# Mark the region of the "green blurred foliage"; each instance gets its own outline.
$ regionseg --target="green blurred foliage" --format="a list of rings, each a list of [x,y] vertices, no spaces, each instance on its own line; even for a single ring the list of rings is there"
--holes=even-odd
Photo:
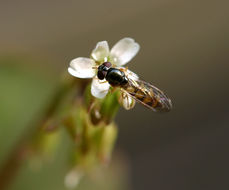
[[[38,118],[41,113],[42,109],[48,101],[56,85],[55,78],[51,77],[48,73],[45,73],[37,68],[33,68],[29,65],[29,61],[23,58],[11,57],[1,57],[0,60],[0,127],[0,141],[1,139],[0,148],[0,162],[7,153],[8,149],[12,148],[13,144],[17,142],[19,136],[32,121]],[[39,74],[42,73],[42,76]]]
[[[33,122],[42,115],[43,107],[44,109],[52,97],[54,91],[60,81],[60,77],[54,72],[49,72],[50,68],[37,68],[29,65],[31,60],[20,57],[8,57],[0,57],[0,151],[0,165],[2,165],[10,151],[18,141],[28,126],[33,126]],[[11,190],[23,190],[30,189],[39,190],[52,189],[61,190],[66,189],[64,182],[65,177],[73,165],[71,157],[72,153],[76,147],[65,128],[61,128],[58,133],[49,132],[43,137],[41,142],[35,145],[40,147],[44,154],[48,152],[44,157],[37,152],[33,152],[30,159],[24,163],[15,180],[10,187]],[[94,175],[83,177],[78,189],[127,189],[127,181],[125,167],[120,167],[123,163],[119,158],[118,161],[114,161],[109,169],[101,167]],[[106,152],[108,156],[111,151],[102,145],[105,143],[112,147],[114,139],[98,138],[98,135],[110,134],[110,127],[105,129],[95,128],[94,127],[91,142],[94,146],[100,149],[101,153]],[[80,119],[76,117],[78,112],[77,108],[73,115],[74,122],[80,122]],[[97,132],[103,130],[102,134]],[[55,145],[55,151],[52,150]]]

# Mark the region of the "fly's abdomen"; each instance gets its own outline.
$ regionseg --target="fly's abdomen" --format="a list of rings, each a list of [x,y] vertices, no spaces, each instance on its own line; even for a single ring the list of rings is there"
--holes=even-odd
[[[155,111],[169,111],[171,108],[171,104],[170,100],[166,97],[166,95],[158,89],[154,89],[147,86],[142,83],[143,84],[135,85],[127,85],[124,87],[123,88],[135,99],[149,108],[154,110]]]

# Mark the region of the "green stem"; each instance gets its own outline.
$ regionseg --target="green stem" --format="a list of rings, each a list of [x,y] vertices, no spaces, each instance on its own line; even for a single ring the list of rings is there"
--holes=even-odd
[[[20,139],[16,144],[12,151],[10,153],[8,157],[0,170],[0,189],[3,190],[7,188],[12,182],[20,168],[24,160],[27,158],[28,154],[27,155],[29,145],[31,142],[34,136],[36,136],[38,132],[39,133],[41,128],[53,115],[64,98],[75,86],[77,82],[76,80],[70,80],[68,79],[62,83],[56,91],[49,104],[41,116],[37,121],[31,123],[26,129],[22,135]]]

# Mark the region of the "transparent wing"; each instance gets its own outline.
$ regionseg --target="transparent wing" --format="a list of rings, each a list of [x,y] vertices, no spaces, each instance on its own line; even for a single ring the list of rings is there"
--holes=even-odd
[[[157,111],[166,112],[171,110],[172,106],[171,100],[168,97],[168,96],[159,89],[147,82],[137,79],[134,80],[130,78],[128,78],[128,84],[122,89],[137,101],[147,107],[154,111]]]

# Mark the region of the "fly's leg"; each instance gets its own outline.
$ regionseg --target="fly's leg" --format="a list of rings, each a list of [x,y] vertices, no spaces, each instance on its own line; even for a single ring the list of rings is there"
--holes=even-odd
[[[120,68],[121,71],[126,72],[127,72],[128,68],[129,67],[124,67],[126,68]]]
[[[93,66],[92,69],[98,69],[98,66]]]
[[[129,108],[130,106],[128,98],[128,95],[126,93],[122,93],[122,95],[123,97],[121,98],[126,99],[127,103],[127,107]]]
[[[99,81],[100,84],[103,84],[109,82],[107,81],[101,81],[103,82]]]

